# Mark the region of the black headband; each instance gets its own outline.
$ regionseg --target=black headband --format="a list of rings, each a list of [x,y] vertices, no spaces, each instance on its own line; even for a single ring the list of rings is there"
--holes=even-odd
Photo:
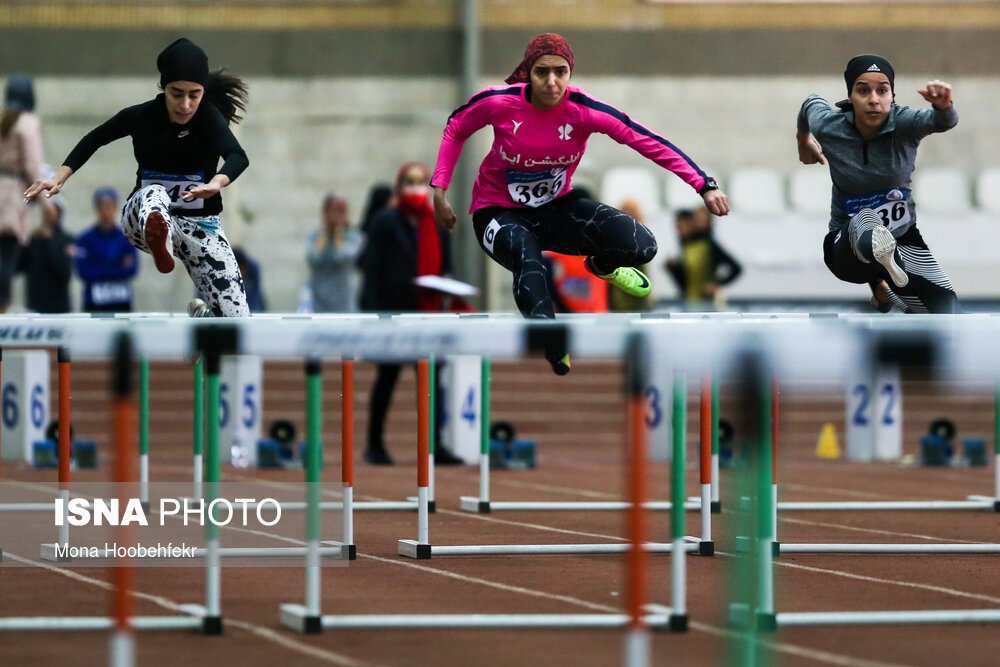
[[[884,74],[888,79],[890,87],[894,93],[894,70],[890,62],[883,57],[876,55],[858,55],[851,59],[846,66],[844,73],[845,82],[847,87],[848,95],[852,93],[853,86],[858,77],[869,72],[875,72]]]
[[[209,73],[207,56],[201,48],[186,38],[179,38],[164,49],[157,58],[157,68],[161,75],[160,82],[161,88],[174,81],[189,81],[203,85],[207,82]]]

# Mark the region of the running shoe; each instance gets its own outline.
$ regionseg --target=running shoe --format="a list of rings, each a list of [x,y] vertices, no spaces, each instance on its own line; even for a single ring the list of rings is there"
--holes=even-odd
[[[908,283],[908,276],[895,259],[896,241],[889,230],[879,225],[872,230],[872,250],[874,259],[886,269],[895,285],[899,287],[905,287]]]
[[[213,317],[213,313],[204,301],[198,297],[190,301],[187,308],[188,314],[189,316],[194,318]]]
[[[152,211],[147,218],[144,230],[145,241],[157,269],[161,273],[171,273],[175,266],[175,261],[170,250],[170,232],[168,224],[163,215],[158,211]]]
[[[566,376],[571,370],[570,356],[569,353],[557,356],[546,354],[546,359],[550,364],[554,373],[559,376]]]
[[[619,267],[607,274],[600,274],[593,267],[590,256],[585,261],[585,265],[590,272],[613,285],[626,294],[636,297],[644,297],[650,294],[651,288],[649,279],[643,272],[633,267]]]

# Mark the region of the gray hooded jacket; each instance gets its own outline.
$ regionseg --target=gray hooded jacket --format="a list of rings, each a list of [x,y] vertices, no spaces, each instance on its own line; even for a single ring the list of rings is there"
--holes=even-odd
[[[922,139],[930,134],[946,131],[957,125],[958,117],[955,107],[942,111],[932,107],[918,110],[893,104],[885,126],[873,137],[864,140],[855,125],[853,111],[835,108],[819,95],[813,94],[806,98],[798,115],[797,126],[800,132],[811,133],[821,145],[830,170],[833,186],[829,230],[835,231],[845,227],[860,207],[876,209],[896,238],[900,237],[916,223],[915,203],[910,192],[911,175],[914,169],[918,145]]]

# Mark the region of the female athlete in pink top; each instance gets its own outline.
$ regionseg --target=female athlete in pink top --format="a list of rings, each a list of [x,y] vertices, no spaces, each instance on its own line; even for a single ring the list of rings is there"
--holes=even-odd
[[[446,126],[433,179],[435,216],[438,223],[452,230],[457,219],[445,195],[465,140],[488,124],[494,128],[494,141],[475,182],[471,210],[475,232],[482,248],[496,261],[513,273],[514,298],[523,316],[531,318],[554,318],[552,299],[547,290],[542,255],[544,249],[571,255],[586,255],[587,269],[629,294],[645,296],[650,290],[648,278],[634,267],[648,263],[656,255],[656,240],[648,229],[621,211],[574,193],[570,182],[592,133],[603,133],[678,175],[702,195],[710,212],[720,216],[729,213],[728,199],[715,182],[678,148],[621,112],[569,84],[574,58],[568,43],[559,35],[541,34],[529,43],[522,61],[505,85],[479,92],[451,115]],[[569,358],[564,349],[545,352],[556,374],[569,372]]]

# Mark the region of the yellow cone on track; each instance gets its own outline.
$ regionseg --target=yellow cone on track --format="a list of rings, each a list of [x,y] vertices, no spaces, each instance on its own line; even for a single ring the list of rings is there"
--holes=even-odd
[[[821,459],[839,459],[842,454],[834,424],[830,423],[825,423],[821,429],[816,448],[816,456]]]

